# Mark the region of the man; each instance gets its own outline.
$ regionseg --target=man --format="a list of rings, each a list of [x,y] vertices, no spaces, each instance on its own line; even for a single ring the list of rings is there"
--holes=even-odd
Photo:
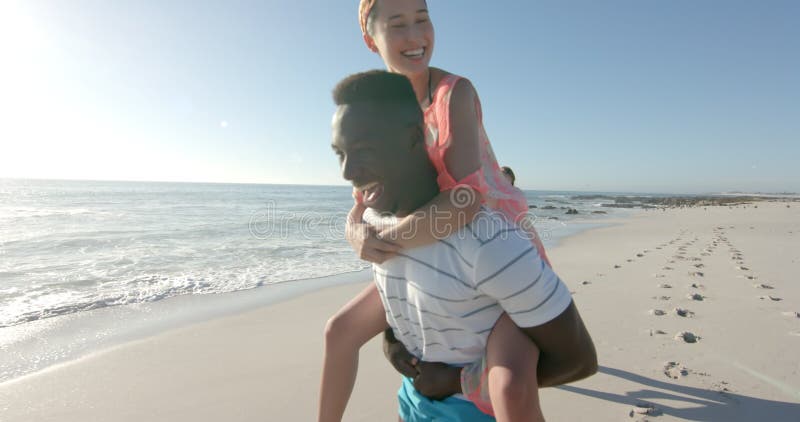
[[[424,388],[442,397],[460,393],[459,367],[482,359],[488,336],[501,314],[505,312],[541,350],[538,372],[541,385],[553,385],[572,381],[594,374],[597,365],[594,347],[565,286],[539,256],[524,232],[498,214],[486,211],[452,235],[434,244],[401,252],[395,257],[372,267],[391,330],[390,337],[421,361],[438,362],[452,366],[419,365],[417,371],[437,371],[436,381]],[[365,205],[381,215],[406,216],[427,203],[438,194],[437,173],[428,159],[423,132],[423,116],[410,83],[404,76],[380,71],[373,71],[351,76],[340,83],[333,93],[337,108],[333,121],[333,148],[339,157],[344,177],[362,192]],[[404,378],[398,397],[401,418],[408,422],[419,420],[439,420],[470,421],[485,417],[471,402],[458,398],[432,401],[422,397],[410,378]]]

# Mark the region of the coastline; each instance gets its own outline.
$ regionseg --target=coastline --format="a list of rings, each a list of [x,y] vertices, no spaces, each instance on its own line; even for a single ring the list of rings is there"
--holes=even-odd
[[[800,311],[800,285],[790,277],[800,269],[800,205],[773,202],[738,208],[720,207],[672,209],[661,212],[638,212],[627,218],[568,237],[548,251],[556,270],[569,286],[599,350],[601,371],[591,379],[541,392],[545,415],[554,420],[580,420],[591,414],[594,420],[620,420],[633,412],[637,418],[660,414],[659,420],[750,420],[754,417],[783,420],[800,411],[800,386],[790,350],[800,346],[800,318],[789,313]],[[0,410],[12,420],[239,420],[268,419],[313,420],[321,354],[322,329],[328,317],[366,284],[345,284],[156,334],[0,384]],[[360,376],[345,420],[385,420],[394,413],[397,376],[381,356],[380,343],[374,340],[362,350]],[[683,330],[696,334],[701,340],[691,344],[673,338]],[[673,308],[685,308],[693,314],[686,318],[673,315]],[[730,249],[736,249],[743,265],[733,261]],[[686,298],[692,292],[705,297],[701,302]],[[760,283],[773,289],[754,287]]]
[[[239,314],[298,297],[326,287],[366,282],[372,277],[368,268],[360,270],[315,277],[271,283],[260,287],[224,293],[179,295],[156,301],[104,307],[41,319],[0,329],[0,350],[5,352],[0,358],[0,384],[96,353],[167,332],[211,320]],[[612,215],[590,216],[564,221],[547,218],[541,219],[542,224],[537,226],[548,251],[566,239],[588,230],[622,223],[640,210],[621,210]]]

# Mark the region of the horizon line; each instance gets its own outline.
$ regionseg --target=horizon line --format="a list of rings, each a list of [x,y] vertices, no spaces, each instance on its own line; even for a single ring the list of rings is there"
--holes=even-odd
[[[318,187],[348,187],[348,184],[322,184],[300,183],[278,183],[256,182],[230,182],[208,181],[181,181],[159,180],[134,180],[112,179],[92,179],[17,177],[0,176],[0,180],[31,181],[80,182],[132,183],[178,184],[235,185],[270,186],[295,186]],[[624,195],[635,194],[644,195],[648,194],[671,195],[689,195],[693,196],[704,195],[776,195],[799,196],[799,192],[779,191],[768,192],[762,191],[741,191],[737,190],[715,191],[707,191],[695,193],[679,193],[675,191],[650,192],[642,191],[588,190],[564,189],[519,189],[523,191],[554,192],[595,193],[615,194]]]

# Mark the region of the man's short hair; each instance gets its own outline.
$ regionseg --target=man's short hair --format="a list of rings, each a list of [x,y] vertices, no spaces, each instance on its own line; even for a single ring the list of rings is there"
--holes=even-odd
[[[380,70],[373,70],[351,75],[338,83],[333,92],[333,98],[336,106],[349,105],[360,103],[370,103],[378,106],[382,105],[400,107],[415,112],[415,116],[421,118],[421,110],[411,83],[408,78],[403,75]]]

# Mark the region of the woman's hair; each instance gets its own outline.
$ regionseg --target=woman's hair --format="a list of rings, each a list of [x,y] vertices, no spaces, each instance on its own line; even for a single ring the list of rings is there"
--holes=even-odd
[[[370,24],[375,15],[377,8],[377,0],[360,0],[359,11],[359,21],[361,28],[363,34],[368,34],[372,35],[370,29]]]
[[[506,166],[502,166],[501,169],[502,173],[507,176],[511,178],[511,184],[514,185],[516,177],[513,171],[510,167]]]

